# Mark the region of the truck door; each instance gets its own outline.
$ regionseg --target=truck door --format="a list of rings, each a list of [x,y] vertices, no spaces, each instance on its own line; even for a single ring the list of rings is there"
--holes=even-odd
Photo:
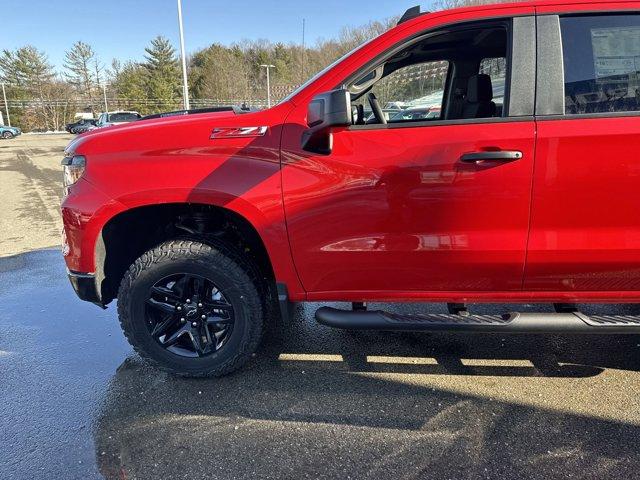
[[[563,292],[593,292],[593,297],[612,298],[606,291],[640,291],[640,118],[640,15],[637,11],[623,13],[607,11],[600,14],[541,15],[538,19],[538,34],[546,39],[544,45],[539,41],[538,91],[537,118],[538,134],[533,196],[531,232],[524,289]],[[590,4],[591,10],[600,8],[595,4]]]
[[[477,292],[521,290],[528,230],[534,147],[533,94],[535,50],[534,17],[521,17],[460,24],[439,32],[429,32],[422,43],[414,41],[405,48],[394,48],[394,54],[345,82],[355,91],[381,72],[383,78],[367,91],[382,107],[383,123],[367,110],[366,94],[354,102],[354,108],[362,105],[353,126],[333,130],[332,152],[323,155],[302,150],[299,134],[306,128],[306,104],[297,106],[286,122],[282,145],[284,205],[293,256],[301,281],[312,298],[348,297],[347,292],[395,298],[418,292]]]

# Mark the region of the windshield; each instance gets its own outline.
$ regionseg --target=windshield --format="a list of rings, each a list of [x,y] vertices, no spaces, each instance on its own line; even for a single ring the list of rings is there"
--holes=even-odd
[[[330,70],[344,60],[359,50],[373,41],[376,37],[372,38],[348,52],[332,63],[316,74],[289,94],[278,103],[283,103],[291,99]]]

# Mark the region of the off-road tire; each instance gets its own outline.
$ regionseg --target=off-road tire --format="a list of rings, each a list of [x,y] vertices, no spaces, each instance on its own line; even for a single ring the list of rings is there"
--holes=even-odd
[[[2,133],[2,138],[5,139],[10,139],[14,138],[14,134],[12,132],[8,131]]]
[[[239,253],[222,245],[214,246],[190,239],[180,239],[163,243],[145,253],[133,263],[123,277],[118,294],[118,311],[120,323],[126,338],[140,356],[164,371],[185,376],[224,376],[242,367],[257,348],[262,337],[264,313],[254,267]],[[206,276],[213,280],[235,309],[235,322],[228,342],[216,352],[208,356],[195,358],[188,358],[177,355],[165,349],[152,337],[146,324],[144,305],[152,285],[165,276],[185,272]]]

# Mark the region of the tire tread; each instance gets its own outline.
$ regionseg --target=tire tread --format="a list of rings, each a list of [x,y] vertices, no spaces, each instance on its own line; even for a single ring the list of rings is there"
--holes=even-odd
[[[257,269],[238,252],[221,242],[212,243],[185,238],[167,241],[144,253],[131,265],[123,277],[118,292],[118,315],[120,324],[125,336],[138,355],[159,369],[171,373],[186,376],[223,376],[240,368],[257,348],[264,330],[264,316],[263,305],[258,292],[261,291]],[[135,280],[148,270],[163,261],[184,260],[185,256],[190,258],[217,262],[218,266],[228,271],[241,270],[246,280],[237,287],[250,293],[249,298],[245,298],[251,313],[251,323],[260,323],[259,328],[249,328],[249,338],[240,342],[240,348],[227,360],[221,364],[206,370],[183,371],[159,361],[135,340],[132,322],[127,309]]]

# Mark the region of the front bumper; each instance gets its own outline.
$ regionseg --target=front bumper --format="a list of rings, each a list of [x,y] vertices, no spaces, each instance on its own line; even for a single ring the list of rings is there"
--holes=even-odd
[[[82,300],[91,302],[103,308],[105,308],[102,303],[98,289],[97,290],[95,275],[68,271],[68,276],[74,290],[80,299]]]

